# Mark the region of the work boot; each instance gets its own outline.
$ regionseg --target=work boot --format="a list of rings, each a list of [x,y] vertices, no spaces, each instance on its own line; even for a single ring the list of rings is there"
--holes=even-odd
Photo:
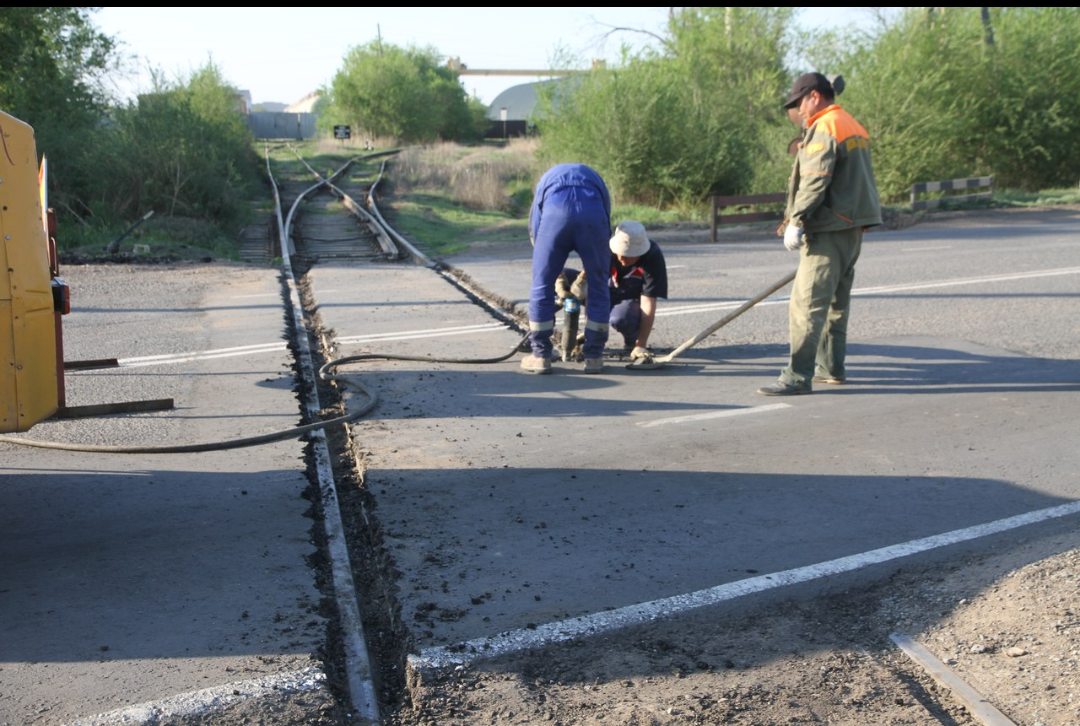
[[[526,373],[543,374],[551,373],[552,369],[551,359],[533,354],[529,354],[524,357],[521,362],[521,371]]]
[[[797,386],[785,383],[781,381],[777,381],[776,383],[757,389],[757,393],[767,396],[784,396],[810,394],[812,392],[811,388]]]
[[[846,378],[844,375],[836,376],[830,374],[823,368],[818,366],[811,382],[822,383],[833,385],[842,385],[846,383]]]
[[[603,372],[603,360],[600,358],[586,358],[584,362],[584,372],[587,374],[597,374]]]

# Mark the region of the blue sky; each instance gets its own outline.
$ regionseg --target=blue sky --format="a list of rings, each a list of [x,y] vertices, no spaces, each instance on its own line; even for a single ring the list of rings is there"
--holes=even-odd
[[[132,73],[114,89],[124,99],[150,87],[150,68],[157,69],[170,79],[183,78],[212,59],[230,84],[249,91],[254,103],[271,102],[292,103],[329,82],[349,49],[379,38],[399,46],[432,46],[446,57],[457,57],[471,69],[547,69],[554,58],[567,54],[580,59],[586,68],[591,59],[617,60],[622,42],[636,48],[651,41],[645,33],[609,32],[617,26],[663,33],[668,7],[639,8],[582,7],[576,8],[361,8],[353,7],[255,8],[190,8],[104,7],[90,15],[99,30],[121,42],[121,51],[131,58]],[[461,76],[467,92],[489,104],[502,89],[536,79],[534,76]],[[801,16],[809,26],[818,18],[843,17],[849,23],[857,10],[846,8],[813,8]]]

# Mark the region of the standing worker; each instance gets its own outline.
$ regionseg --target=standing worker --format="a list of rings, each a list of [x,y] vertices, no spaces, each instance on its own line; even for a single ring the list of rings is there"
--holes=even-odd
[[[582,261],[588,288],[592,291],[587,297],[583,352],[585,373],[595,374],[603,371],[602,354],[608,337],[610,301],[605,281],[608,259],[608,241],[610,233],[610,197],[607,187],[597,172],[582,164],[560,164],[549,169],[538,182],[530,212],[529,225],[530,240],[533,244],[532,280],[529,305],[529,339],[531,352],[521,360],[521,371],[531,373],[550,373],[556,305],[553,293],[556,279],[560,274],[571,251],[576,252]]]
[[[821,73],[806,73],[797,79],[783,108],[796,109],[806,125],[805,137],[800,143],[789,182],[783,231],[784,245],[789,251],[800,251],[800,263],[795,276],[789,306],[790,359],[776,383],[757,389],[758,394],[773,396],[810,394],[813,382],[841,385],[846,381],[845,359],[850,297],[864,230],[882,223],[879,198],[874,179],[869,135],[862,125],[835,103],[835,88]]]

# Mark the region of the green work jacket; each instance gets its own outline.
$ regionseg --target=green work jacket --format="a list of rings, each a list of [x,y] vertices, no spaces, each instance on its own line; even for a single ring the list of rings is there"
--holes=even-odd
[[[804,228],[808,233],[874,226],[882,223],[879,198],[873,174],[869,136],[864,127],[838,105],[832,104],[811,118],[804,139],[800,144],[789,182],[785,216],[788,222]]]

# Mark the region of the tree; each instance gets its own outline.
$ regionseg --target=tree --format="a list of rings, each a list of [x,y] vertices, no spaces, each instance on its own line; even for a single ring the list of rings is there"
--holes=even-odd
[[[789,138],[793,131],[779,108],[788,80],[783,63],[792,12],[789,8],[683,8],[671,14],[667,35],[661,51],[625,52],[618,66],[595,70],[543,90],[536,121],[541,133],[541,155],[545,162],[580,161],[594,166],[623,201],[662,205],[696,206],[710,194],[734,194],[753,191],[776,191],[783,182],[784,172],[773,173],[778,166],[765,160],[783,155],[785,147],[775,129],[783,128]]]
[[[375,136],[392,137],[402,142],[427,142],[435,140],[475,140],[483,137],[483,112],[478,113],[478,102],[470,102],[453,71],[438,64],[439,54],[433,49],[401,48],[378,40],[350,50],[331,82],[327,111],[320,118],[326,126],[347,123]]]
[[[1080,159],[1080,73],[1080,8],[1019,7],[1015,8],[947,8],[910,10],[875,36],[854,43],[842,69],[848,81],[843,101],[869,130],[874,141],[875,174],[884,199],[903,200],[914,182],[993,174],[1000,186],[1034,189],[1076,184]]]
[[[258,160],[254,153],[252,135],[239,108],[238,94],[211,61],[183,81],[169,84],[156,77],[154,91],[140,96],[135,102],[116,110],[108,144],[102,146],[99,164],[112,170],[98,187],[112,212],[128,219],[152,210],[162,214],[196,217],[226,223],[232,221],[241,209],[244,188],[258,178]]]
[[[79,189],[93,183],[95,173],[86,162],[87,153],[99,135],[108,100],[101,81],[117,66],[114,41],[96,30],[88,19],[91,8],[71,7],[0,7],[0,107],[34,127],[38,153],[49,156],[51,188],[56,201],[62,204]]]

